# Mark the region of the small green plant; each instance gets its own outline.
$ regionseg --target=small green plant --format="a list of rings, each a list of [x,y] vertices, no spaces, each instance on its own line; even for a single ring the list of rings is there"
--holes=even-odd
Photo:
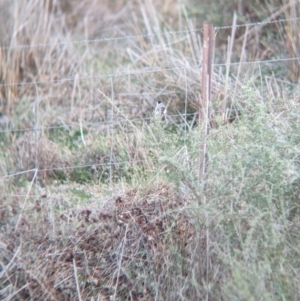
[[[75,168],[71,171],[69,177],[71,182],[72,181],[80,183],[87,183],[91,182],[93,178],[93,174],[91,168],[87,167],[82,167],[84,168]]]
[[[91,197],[91,195],[85,192],[83,189],[75,188],[76,189],[72,189],[72,193],[78,197],[81,201],[89,200]]]

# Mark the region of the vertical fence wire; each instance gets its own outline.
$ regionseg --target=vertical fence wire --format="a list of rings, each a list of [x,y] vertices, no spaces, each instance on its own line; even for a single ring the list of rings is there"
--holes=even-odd
[[[35,84],[35,89],[36,93],[34,109],[35,115],[34,113],[35,119],[34,125],[35,141],[35,168],[37,172],[35,173],[36,175],[34,179],[34,186],[35,194],[37,194],[37,190],[36,192],[38,181],[39,172],[38,174],[39,164],[38,160],[39,152],[39,139],[40,133],[38,129],[39,129],[39,93],[37,84]],[[29,139],[31,140],[31,136]]]
[[[186,147],[187,132],[188,128],[187,111],[187,98],[188,100],[187,78],[186,69],[184,69],[185,86],[185,98],[184,115],[184,144]]]
[[[114,133],[114,84],[113,77],[110,78],[111,90],[111,108],[110,127],[110,153],[109,172],[109,190],[112,195],[113,192],[112,186],[113,178],[113,172],[112,167],[113,163],[113,159]]]

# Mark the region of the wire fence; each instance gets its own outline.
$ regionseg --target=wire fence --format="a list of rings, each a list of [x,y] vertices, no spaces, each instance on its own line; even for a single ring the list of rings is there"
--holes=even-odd
[[[0,84],[0,87],[19,86],[38,85],[42,84],[57,83],[68,82],[72,82],[80,80],[94,80],[104,78],[114,78],[116,77],[140,75],[152,73],[166,72],[182,70],[188,70],[197,69],[201,68],[201,64],[198,65],[177,67],[163,68],[158,68],[160,69],[154,68],[149,70],[145,70],[132,72],[118,73],[114,73],[106,75],[100,75],[79,77],[75,76],[72,78],[64,78],[45,81],[41,81],[23,82],[4,84]],[[244,61],[225,63],[219,63],[213,64],[214,67],[229,66],[245,65],[254,64],[267,64],[279,62],[300,61],[300,55],[299,57],[285,58],[279,58],[266,60]]]
[[[166,31],[148,34],[136,35],[129,35],[125,36],[111,37],[95,39],[85,39],[65,42],[46,43],[30,45],[4,46],[0,47],[0,49],[7,50],[21,49],[32,48],[41,48],[60,45],[60,46],[64,46],[70,44],[77,44],[98,43],[102,42],[106,43],[114,41],[120,41],[124,40],[133,39],[147,38],[159,36],[168,35],[187,34],[195,32],[201,32],[204,30],[201,28],[194,29],[189,29],[174,31]],[[243,24],[230,25],[226,26],[214,26],[215,30],[220,30],[236,28],[237,29],[248,27],[252,27],[272,24],[290,22],[295,22],[300,20],[300,17],[296,17],[294,18],[279,19],[273,20],[268,20],[256,22],[252,22]]]
[[[46,126],[39,126],[39,122],[35,122],[35,126],[22,128],[10,128],[0,129],[0,134],[33,132],[35,133],[59,129],[76,128],[82,131],[82,127],[91,127],[96,128],[100,126],[105,126],[111,130],[111,134],[113,139],[113,126],[125,123],[145,122],[150,121],[153,117],[143,117],[137,118],[127,117],[123,114],[116,115],[117,111],[114,102],[113,84],[112,83],[110,99],[112,115],[110,120],[95,122],[86,122],[83,124],[79,122],[68,123],[60,125]],[[0,84],[0,87],[9,87],[16,86],[18,87],[32,85],[36,86],[41,85],[60,83],[102,79],[112,79],[120,77],[129,77],[139,75],[144,75],[161,72],[166,73],[170,73],[174,71],[183,71],[186,79],[186,70],[193,70],[198,73],[203,64],[199,64],[166,68],[158,68],[156,67],[147,69],[107,74],[102,74],[90,76],[78,76],[49,80],[43,80],[27,82],[4,83]],[[159,32],[151,34],[139,35],[132,35],[110,38],[106,38],[87,40],[82,40],[52,43],[29,45],[7,46],[0,47],[0,49],[9,51],[22,49],[48,47],[55,45],[79,44],[94,43],[107,43],[113,41],[119,41],[131,39],[147,38],[164,35],[172,35],[196,33],[202,32],[202,29],[187,29],[189,30],[169,31]],[[9,178],[35,172],[45,172],[63,170],[69,170],[102,167],[108,167],[110,170],[110,179],[112,172],[112,168],[123,165],[149,163],[154,163],[159,161],[157,159],[137,160],[127,160],[114,162],[111,151],[108,162],[97,162],[86,164],[70,166],[60,166],[48,168],[42,168],[37,170],[38,166],[37,153],[36,156],[36,168],[26,170],[14,171],[9,172],[5,177]],[[216,63],[212,66],[216,68],[227,66],[254,65],[252,64],[263,65],[269,64],[272,65],[282,62],[286,62],[295,61],[300,63],[300,56],[286,58],[282,57],[264,60],[246,61],[223,63]],[[239,24],[232,26],[227,26],[213,27],[218,31],[235,28],[238,29],[248,27],[264,26],[270,24],[280,24],[288,22],[298,22],[300,18],[291,18],[287,19],[268,20],[259,22]],[[169,120],[180,118],[181,122],[172,121],[176,126],[187,125],[187,118],[191,118],[192,127],[195,122],[198,113],[187,113],[188,96],[186,83],[185,92],[185,111],[181,114],[168,114]],[[38,120],[38,109],[35,112],[35,119]],[[214,111],[221,114],[227,112],[220,110]],[[37,133],[36,140],[40,139]]]
[[[147,163],[151,163],[158,162],[158,159],[149,159],[145,160],[130,160],[114,162],[100,163],[83,164],[81,165],[67,166],[69,165],[55,167],[51,168],[41,168],[37,170],[37,171],[41,173],[43,172],[67,170],[79,169],[88,168],[105,167],[109,167],[111,166],[118,167],[122,165],[133,164]],[[36,170],[35,168],[27,170],[11,172],[7,177],[20,175],[32,172],[35,172]]]

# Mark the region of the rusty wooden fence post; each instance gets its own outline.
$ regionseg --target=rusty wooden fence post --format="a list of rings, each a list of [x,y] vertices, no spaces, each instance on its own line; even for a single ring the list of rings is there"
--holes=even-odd
[[[200,106],[200,122],[204,122],[208,124],[206,128],[207,133],[209,132],[210,110],[209,106],[211,99],[211,88],[212,72],[212,68],[214,49],[213,50],[214,44],[214,29],[213,25],[209,24],[204,24],[203,33],[203,49],[202,72],[202,94]]]
[[[203,49],[202,72],[202,92],[199,109],[200,107],[199,118],[199,124],[203,124],[204,133],[203,154],[203,158],[200,169],[200,179],[205,180],[206,176],[207,168],[208,164],[207,145],[206,138],[209,133],[211,118],[210,110],[211,96],[212,71],[212,67],[214,51],[214,28],[212,24],[204,24],[203,31]]]
[[[214,30],[213,25],[209,24],[204,24],[203,33],[203,50],[202,73],[202,94],[200,106],[200,126],[202,123],[203,129],[203,144],[202,153],[200,156],[201,160],[200,175],[200,181],[203,181],[203,194],[200,200],[198,201],[200,206],[201,203],[207,203],[209,200],[209,194],[207,180],[208,161],[209,159],[207,150],[208,146],[207,137],[209,133],[211,120],[210,108],[211,102],[212,69],[213,58],[214,52]],[[209,283],[209,275],[211,270],[210,247],[210,234],[209,227],[207,227],[206,232],[206,282]],[[205,218],[210,225],[210,218],[207,212],[205,212]],[[205,300],[209,300],[209,292],[207,291]]]

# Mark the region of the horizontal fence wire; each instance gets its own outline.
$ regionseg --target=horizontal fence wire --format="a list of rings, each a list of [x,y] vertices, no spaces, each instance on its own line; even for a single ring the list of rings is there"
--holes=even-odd
[[[275,59],[251,61],[247,61],[233,62],[228,64],[226,63],[216,63],[212,65],[216,67],[221,66],[225,66],[230,65],[230,66],[234,65],[255,64],[264,64],[280,62],[293,61],[300,61],[300,57],[293,57],[291,58],[279,58]]]
[[[69,42],[48,43],[42,44],[28,45],[10,46],[6,46],[0,47],[0,49],[14,49],[39,48],[52,46],[59,45],[77,44],[98,43],[102,42],[107,43],[107,42],[125,40],[130,39],[147,38],[164,35],[171,35],[178,34],[196,32],[200,32],[204,30],[202,29],[187,29],[189,30],[169,31],[161,32],[150,34],[132,35],[115,37],[113,38],[86,39]]]
[[[12,86],[31,85],[43,84],[52,83],[56,83],[73,81],[84,80],[89,80],[105,78],[109,78],[127,76],[140,75],[150,73],[179,70],[198,68],[201,66],[199,65],[194,65],[196,66],[182,67],[164,68],[148,70],[124,73],[115,73],[106,75],[86,76],[82,77],[66,78],[48,81],[24,82],[5,84],[0,84],[0,86]]]
[[[18,171],[14,171],[4,176],[4,178],[8,178],[25,174],[37,171],[38,173],[42,172],[53,171],[62,171],[76,169],[91,168],[102,167],[121,166],[119,165],[146,163],[150,163],[159,162],[159,159],[147,159],[143,160],[131,160],[114,162],[98,163],[92,163],[80,165],[68,166],[64,166],[49,168],[39,169],[33,168],[28,170]]]
[[[67,124],[54,126],[36,127],[38,128],[33,127],[21,129],[10,129],[0,130],[0,133],[19,132],[49,131],[50,130],[60,129],[75,128],[79,127],[82,125],[79,123],[75,123],[71,124]],[[112,125],[118,125],[124,123],[129,123],[141,121],[147,122],[148,121],[153,120],[153,117],[142,117],[138,118],[129,118],[112,121],[94,122],[86,122],[82,124],[83,126],[88,127],[95,127],[103,125],[111,126]],[[187,117],[197,115],[197,113],[189,113],[187,114],[183,113],[181,114],[177,114],[167,115],[168,118],[177,117]]]
[[[30,45],[5,46],[0,47],[0,49],[7,50],[33,48],[40,48],[53,46],[57,45],[61,45],[63,46],[71,44],[77,44],[98,43],[102,42],[107,43],[113,41],[118,41],[132,39],[147,38],[164,35],[171,35],[188,33],[197,32],[201,32],[204,30],[201,28],[194,29],[189,29],[174,31],[166,31],[148,34],[134,35],[121,36],[115,37],[111,37],[95,39],[86,39],[67,42],[45,43]],[[291,22],[299,21],[300,17],[294,17],[296,18],[291,18],[271,20],[254,22],[233,25],[223,26],[214,26],[214,30],[219,30],[235,28],[241,28],[249,26],[258,26],[278,23]]]
[[[8,129],[4,129],[0,130],[0,133],[9,133],[26,132],[45,131],[49,131],[57,129],[66,129],[71,130],[69,129],[80,128],[82,125],[84,128],[104,126],[120,125],[124,123],[145,122],[153,120],[153,117],[126,118],[112,121],[86,122],[81,123],[74,122],[71,124],[58,125],[48,126],[35,127],[21,128],[13,129],[15,128]],[[198,114],[197,112],[193,113],[171,114],[167,114],[167,118],[174,118],[179,117],[183,118],[187,117],[192,117]],[[213,114],[224,114],[229,111],[224,111],[211,109]],[[272,105],[272,107],[279,108],[286,108],[286,105]],[[176,123],[171,120],[170,119],[169,124],[174,124],[178,126],[183,125],[180,123]],[[296,106],[300,106],[300,102],[293,105]]]
[[[203,65],[201,64],[195,65],[186,67],[182,67],[164,68],[140,71],[124,73],[114,73],[106,75],[85,76],[81,77],[67,78],[58,79],[46,81],[38,81],[26,82],[12,83],[0,84],[3,87],[10,86],[38,85],[40,84],[55,83],[70,82],[82,80],[91,80],[105,78],[110,78],[126,76],[130,76],[162,72],[166,72],[178,70],[189,70],[199,68]],[[226,63],[217,63],[213,64],[214,67],[227,66],[227,65],[232,66],[236,65],[257,64],[265,64],[278,62],[295,61],[300,61],[300,57],[293,57],[291,58],[279,58],[266,60],[254,61],[245,61]]]
[[[293,17],[295,18],[280,19],[264,21],[261,21],[249,23],[239,24],[227,26],[214,26],[215,31],[216,30],[229,29],[236,28],[240,28],[250,26],[248,27],[254,26],[258,26],[271,24],[288,22],[292,22],[299,21],[300,19],[300,17]]]
[[[86,128],[104,126],[120,125],[124,123],[131,123],[140,121],[145,122],[153,120],[153,117],[141,117],[139,118],[130,118],[122,119],[114,121],[92,122],[75,123],[70,124],[58,125],[49,126],[33,127],[13,129],[14,128],[0,130],[0,133],[7,133],[28,132],[45,131],[49,131],[59,129],[66,129],[68,130],[82,127]],[[187,113],[167,115],[167,118],[172,118],[179,117],[183,118],[198,115],[196,111],[195,113]],[[228,113],[228,109],[224,111],[211,109],[211,114],[224,114]],[[173,121],[169,121],[170,125],[182,126],[182,123],[176,123]],[[286,105],[273,105],[271,106],[277,108],[282,108],[282,109],[286,108]],[[300,103],[293,104],[295,107],[300,105]],[[188,120],[187,123],[193,120]],[[293,117],[290,118],[293,119]]]

